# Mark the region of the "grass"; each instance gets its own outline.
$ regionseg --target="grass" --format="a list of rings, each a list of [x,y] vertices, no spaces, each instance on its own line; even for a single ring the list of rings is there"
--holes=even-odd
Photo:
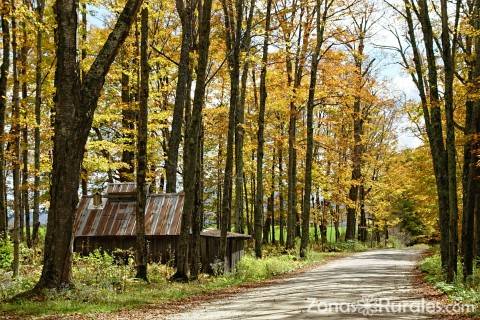
[[[75,256],[73,271],[74,289],[59,291],[45,291],[42,299],[32,300],[3,301],[0,305],[0,315],[15,315],[20,317],[52,315],[64,315],[74,313],[84,314],[114,312],[123,309],[132,309],[142,306],[161,303],[213,292],[217,290],[265,280],[310,265],[323,261],[326,257],[333,256],[333,253],[322,253],[311,251],[306,259],[300,259],[294,254],[280,254],[279,248],[269,247],[264,251],[269,255],[260,260],[256,259],[249,253],[241,260],[235,273],[217,276],[202,275],[199,280],[188,283],[173,283],[166,280],[173,273],[173,269],[165,265],[153,264],[149,265],[149,284],[134,280],[134,264],[132,259],[128,265],[120,266],[115,264],[112,257],[98,252],[86,257]],[[12,281],[7,273],[0,272],[0,297],[7,299],[21,292],[32,288],[40,274],[40,266],[32,267],[24,265],[21,270],[21,276],[16,280]]]
[[[473,275],[465,282],[463,280],[463,276],[461,263],[459,262],[457,275],[454,282],[450,283],[446,282],[445,274],[441,267],[441,259],[437,249],[433,249],[433,254],[423,259],[420,263],[420,269],[424,274],[424,279],[433,286],[447,295],[450,300],[456,302],[466,304],[471,304],[476,306],[476,316],[480,315],[480,268],[477,267],[474,271]]]
[[[335,229],[334,227],[329,225],[327,228],[327,242],[331,243],[335,243]],[[276,241],[279,241],[280,235],[280,229],[278,225],[276,225],[275,228],[275,235]],[[340,235],[340,239],[344,239],[346,227],[339,226]],[[314,239],[314,227],[310,225],[310,239],[313,243]],[[287,237],[286,228],[284,228],[284,239],[286,240]],[[321,239],[320,230],[319,226],[318,229],[318,238]],[[270,241],[272,235],[270,231],[269,235],[269,239]]]

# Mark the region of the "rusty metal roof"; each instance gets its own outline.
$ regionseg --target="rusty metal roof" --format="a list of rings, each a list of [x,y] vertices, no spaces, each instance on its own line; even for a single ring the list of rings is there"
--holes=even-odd
[[[89,196],[84,196],[79,203],[76,214],[76,218],[74,228],[76,237],[83,236],[135,236],[135,218],[136,202],[128,199],[116,199],[108,197],[102,197],[102,205],[96,207],[93,203],[93,197]],[[145,223],[146,235],[180,235],[181,216],[184,200],[184,193],[171,193],[169,194],[152,194],[147,197]],[[135,183],[123,185],[117,184],[112,184],[108,186],[107,192],[132,192],[135,188]]]

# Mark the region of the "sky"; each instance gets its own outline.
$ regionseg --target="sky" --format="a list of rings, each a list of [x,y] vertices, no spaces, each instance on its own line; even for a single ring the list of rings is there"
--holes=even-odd
[[[389,84],[389,90],[396,95],[400,96],[405,101],[419,101],[418,91],[410,75],[405,71],[403,67],[398,64],[400,57],[391,50],[379,49],[379,47],[387,46],[394,47],[398,47],[398,41],[390,30],[395,29],[400,33],[402,30],[403,21],[399,21],[397,17],[393,14],[392,9],[383,3],[383,8],[380,3],[380,10],[382,15],[377,22],[371,42],[371,46],[375,48],[376,53],[381,57],[379,76]],[[399,120],[396,130],[398,135],[398,149],[415,148],[421,145],[422,141],[413,135],[407,128],[411,128],[414,124],[410,122],[405,114]],[[404,43],[403,46],[408,47]]]

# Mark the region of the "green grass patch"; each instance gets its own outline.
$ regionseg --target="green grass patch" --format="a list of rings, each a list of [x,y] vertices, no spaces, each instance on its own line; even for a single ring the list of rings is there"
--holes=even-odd
[[[335,243],[335,229],[333,226],[329,225],[328,227],[327,225],[327,242],[331,243]],[[310,241],[314,242],[315,238],[315,231],[313,226],[310,226],[309,233],[310,237]],[[339,229],[340,235],[340,239],[344,239],[346,227],[340,225]],[[278,225],[276,225],[275,228],[275,237],[276,241],[279,241],[280,237],[280,229]],[[284,239],[286,240],[287,236],[287,232],[286,228],[283,229]],[[321,239],[320,230],[319,226],[317,229],[317,234],[319,239]],[[271,231],[270,233],[269,231],[269,241],[271,241],[272,235]]]

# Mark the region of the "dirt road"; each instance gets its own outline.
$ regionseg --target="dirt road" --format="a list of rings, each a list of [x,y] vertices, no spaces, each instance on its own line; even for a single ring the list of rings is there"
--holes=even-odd
[[[412,280],[414,267],[421,254],[420,249],[392,249],[368,251],[334,261],[276,284],[251,290],[222,300],[206,303],[179,314],[171,315],[168,319],[272,319],[329,319],[333,320],[348,319],[437,319],[434,302],[424,300],[416,292]]]

